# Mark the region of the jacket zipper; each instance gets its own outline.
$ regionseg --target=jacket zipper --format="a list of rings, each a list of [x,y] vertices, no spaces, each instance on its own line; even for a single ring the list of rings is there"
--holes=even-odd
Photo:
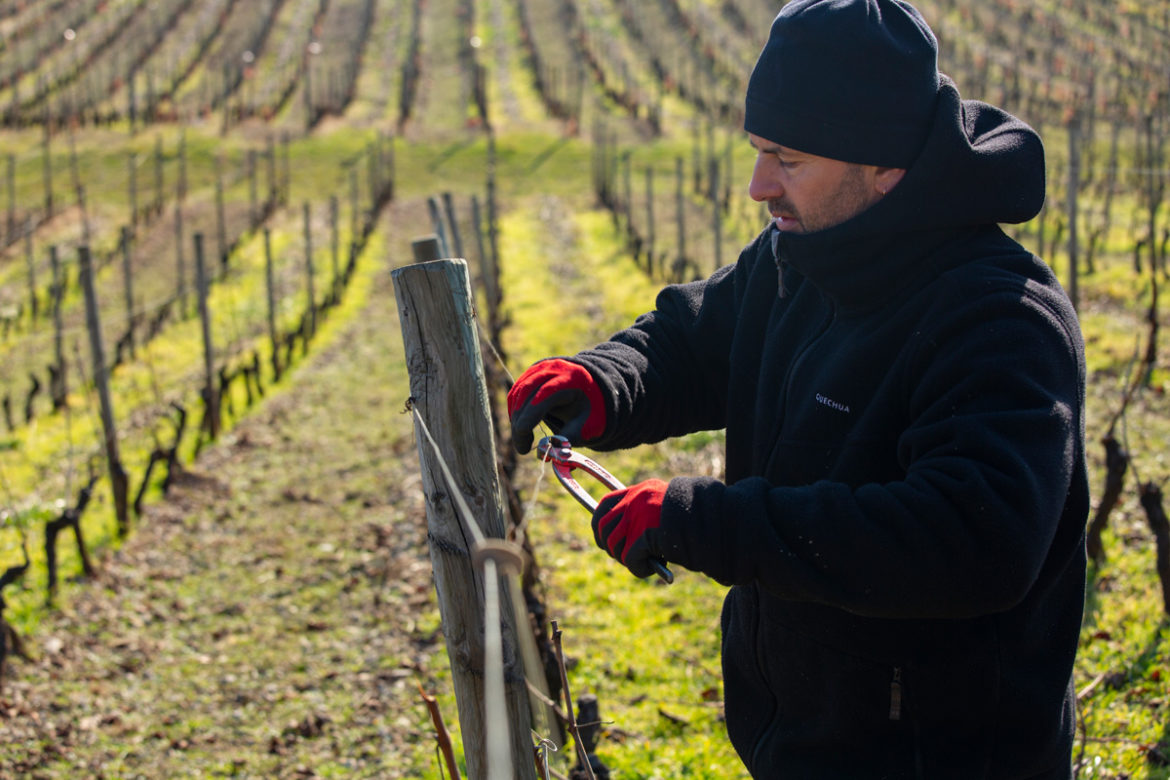
[[[783,384],[780,402],[778,407],[781,411],[780,418],[777,422],[770,439],[772,446],[764,463],[763,473],[768,473],[780,442],[780,438],[785,418],[784,410],[791,392],[796,373],[810,352],[824,337],[836,320],[836,306],[829,298],[822,293],[822,298],[825,302],[828,311],[819,329],[802,344],[791,363]]]
[[[893,672],[893,677],[890,684],[889,720],[894,721],[900,721],[902,713],[902,698],[903,694],[901,677],[902,673],[901,667],[894,667]]]
[[[797,371],[810,352],[824,337],[835,321],[836,317],[836,306],[828,297],[821,294],[828,310],[827,314],[818,331],[804,342],[791,365],[785,380],[782,404],[786,403]]]

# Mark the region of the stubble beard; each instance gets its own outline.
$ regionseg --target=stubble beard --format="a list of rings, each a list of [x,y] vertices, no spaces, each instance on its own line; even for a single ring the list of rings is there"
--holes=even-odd
[[[802,211],[785,198],[768,199],[769,213],[782,213],[791,215],[791,219],[784,222],[794,222],[799,229],[781,228],[787,232],[808,233],[820,231],[839,225],[866,210],[878,199],[865,181],[863,165],[850,165],[835,190],[820,201]]]

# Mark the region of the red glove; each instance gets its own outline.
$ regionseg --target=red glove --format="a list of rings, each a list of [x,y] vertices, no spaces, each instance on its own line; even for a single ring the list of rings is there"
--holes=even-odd
[[[592,525],[597,544],[639,577],[647,577],[654,572],[649,559],[662,557],[654,538],[661,521],[662,506],[668,483],[653,479],[607,494],[593,513]]]
[[[555,433],[566,436],[574,445],[595,439],[605,433],[606,415],[601,390],[587,369],[580,365],[563,359],[556,358],[538,362],[525,371],[516,381],[508,394],[507,401],[514,448],[523,455],[531,449],[533,438],[532,432],[542,420],[547,421]]]

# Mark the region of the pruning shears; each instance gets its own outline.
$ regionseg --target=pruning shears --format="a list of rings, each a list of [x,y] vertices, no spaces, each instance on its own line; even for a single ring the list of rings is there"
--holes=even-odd
[[[611,490],[619,490],[627,487],[595,461],[574,451],[568,438],[560,435],[543,437],[538,443],[536,449],[538,457],[545,462],[551,463],[553,472],[564,488],[580,503],[592,513],[596,510],[598,503],[573,477],[573,470],[578,469],[590,475]],[[651,558],[649,562],[659,577],[668,584],[674,581],[673,573],[668,569],[664,560],[660,558]]]

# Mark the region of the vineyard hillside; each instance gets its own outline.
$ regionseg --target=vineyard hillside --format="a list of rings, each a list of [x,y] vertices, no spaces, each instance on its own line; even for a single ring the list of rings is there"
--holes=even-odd
[[[702,278],[725,265],[767,224],[767,211],[746,194],[755,156],[742,129],[745,82],[782,2],[739,0],[0,0],[0,778],[449,777],[434,714],[443,716],[459,771],[469,771],[428,544],[424,483],[406,352],[391,273],[426,251],[466,260],[492,416],[504,428],[503,398],[513,378],[534,360],[591,346],[650,308],[662,285]],[[1036,219],[1004,229],[1051,266],[1077,306],[1087,346],[1092,559],[1077,668],[1077,778],[1170,780],[1170,534],[1161,493],[1170,476],[1170,355],[1166,306],[1170,111],[1170,5],[1163,0],[919,0],[916,4],[939,37],[940,67],[967,97],[1001,105],[1040,131],[1047,160],[1047,201]],[[616,778],[742,778],[743,768],[724,734],[719,648],[720,585],[680,569],[675,585],[636,580],[594,547],[587,516],[533,456],[517,457],[502,429],[495,447],[509,522],[532,556],[524,582],[535,635],[548,661],[555,620],[567,683],[599,704],[597,756]],[[605,455],[605,466],[625,482],[679,474],[723,476],[721,431]],[[573,741],[550,755],[551,776],[570,776]]]

